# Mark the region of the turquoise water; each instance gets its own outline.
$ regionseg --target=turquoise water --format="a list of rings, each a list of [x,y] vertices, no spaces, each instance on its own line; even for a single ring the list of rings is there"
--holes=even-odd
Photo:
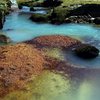
[[[96,40],[100,40],[100,28],[93,27],[92,25],[76,24],[69,24],[57,25],[45,24],[41,23],[43,24],[38,24],[29,20],[30,14],[27,14],[29,15],[22,13],[24,14],[20,13],[11,13],[11,14],[7,16],[7,19],[4,25],[3,31],[5,32],[7,36],[8,36],[15,42],[19,42],[31,39],[38,36],[44,35],[48,35],[57,34],[66,35],[78,37],[82,38],[87,37],[93,37],[95,41]]]

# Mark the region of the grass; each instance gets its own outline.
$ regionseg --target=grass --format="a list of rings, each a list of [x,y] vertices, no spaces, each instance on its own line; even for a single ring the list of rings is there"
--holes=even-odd
[[[100,0],[62,0],[63,2],[63,4],[64,6],[76,4],[100,4]]]
[[[73,4],[100,4],[100,0],[62,0],[63,2],[64,7],[65,6]],[[28,2],[29,0],[16,0],[19,2]],[[37,1],[44,1],[42,0],[31,0],[29,1],[34,1],[32,2]],[[2,1],[4,0],[0,0]]]

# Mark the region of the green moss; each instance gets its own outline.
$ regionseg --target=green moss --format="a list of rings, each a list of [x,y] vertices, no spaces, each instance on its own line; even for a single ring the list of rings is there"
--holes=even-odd
[[[60,60],[64,60],[64,58],[62,50],[58,48],[45,48],[43,49],[44,51],[46,56],[52,57]]]
[[[48,14],[33,14],[30,18],[32,21],[41,22],[48,22]]]
[[[55,22],[61,23],[65,22],[65,19],[68,14],[69,14],[69,10],[71,10],[67,7],[65,7],[65,8],[61,6],[58,7],[57,6],[51,14],[51,22],[57,23]]]
[[[77,4],[100,4],[100,0],[62,0],[63,2],[63,4],[61,5],[65,6]]]
[[[26,89],[27,90],[20,91],[16,91],[9,94],[4,98],[2,99],[5,100],[55,100],[55,96],[56,97],[63,94],[68,91],[69,91],[70,87],[70,85],[69,80],[62,76],[58,74],[56,74],[52,72],[48,71],[44,71],[40,76],[37,76],[34,80],[34,76],[33,79],[30,83],[27,84]]]

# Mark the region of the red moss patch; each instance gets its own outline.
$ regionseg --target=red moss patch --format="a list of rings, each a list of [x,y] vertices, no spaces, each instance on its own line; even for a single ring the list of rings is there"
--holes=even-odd
[[[42,71],[44,67],[45,61],[43,57],[43,56],[40,51],[39,51],[33,46],[27,44],[21,43],[23,44],[19,44],[7,46],[1,46],[0,49],[0,83],[1,81],[0,88],[0,95],[7,93],[7,91],[19,88],[22,88],[24,86],[25,82],[29,81],[29,78],[31,78],[31,75],[37,75]]]
[[[67,36],[55,35],[52,35],[48,36],[44,36],[38,37],[32,40],[25,42],[31,44],[35,44],[39,46],[43,46],[56,47],[68,48],[74,45],[76,45],[80,43],[81,42],[77,40]]]

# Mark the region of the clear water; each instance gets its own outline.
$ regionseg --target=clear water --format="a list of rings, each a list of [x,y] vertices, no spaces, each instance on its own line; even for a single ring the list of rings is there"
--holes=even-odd
[[[96,39],[96,40],[100,40],[100,28],[93,27],[92,25],[76,24],[69,24],[57,25],[45,24],[41,23],[43,24],[38,24],[29,20],[30,14],[29,15],[20,13],[11,13],[11,14],[7,16],[7,19],[4,25],[3,31],[5,32],[7,36],[8,36],[15,42],[19,42],[31,39],[38,36],[45,35],[59,34],[63,35],[67,35],[72,36],[84,38],[82,37],[92,37]],[[10,29],[12,30],[9,30]],[[8,30],[10,31],[7,31]]]

